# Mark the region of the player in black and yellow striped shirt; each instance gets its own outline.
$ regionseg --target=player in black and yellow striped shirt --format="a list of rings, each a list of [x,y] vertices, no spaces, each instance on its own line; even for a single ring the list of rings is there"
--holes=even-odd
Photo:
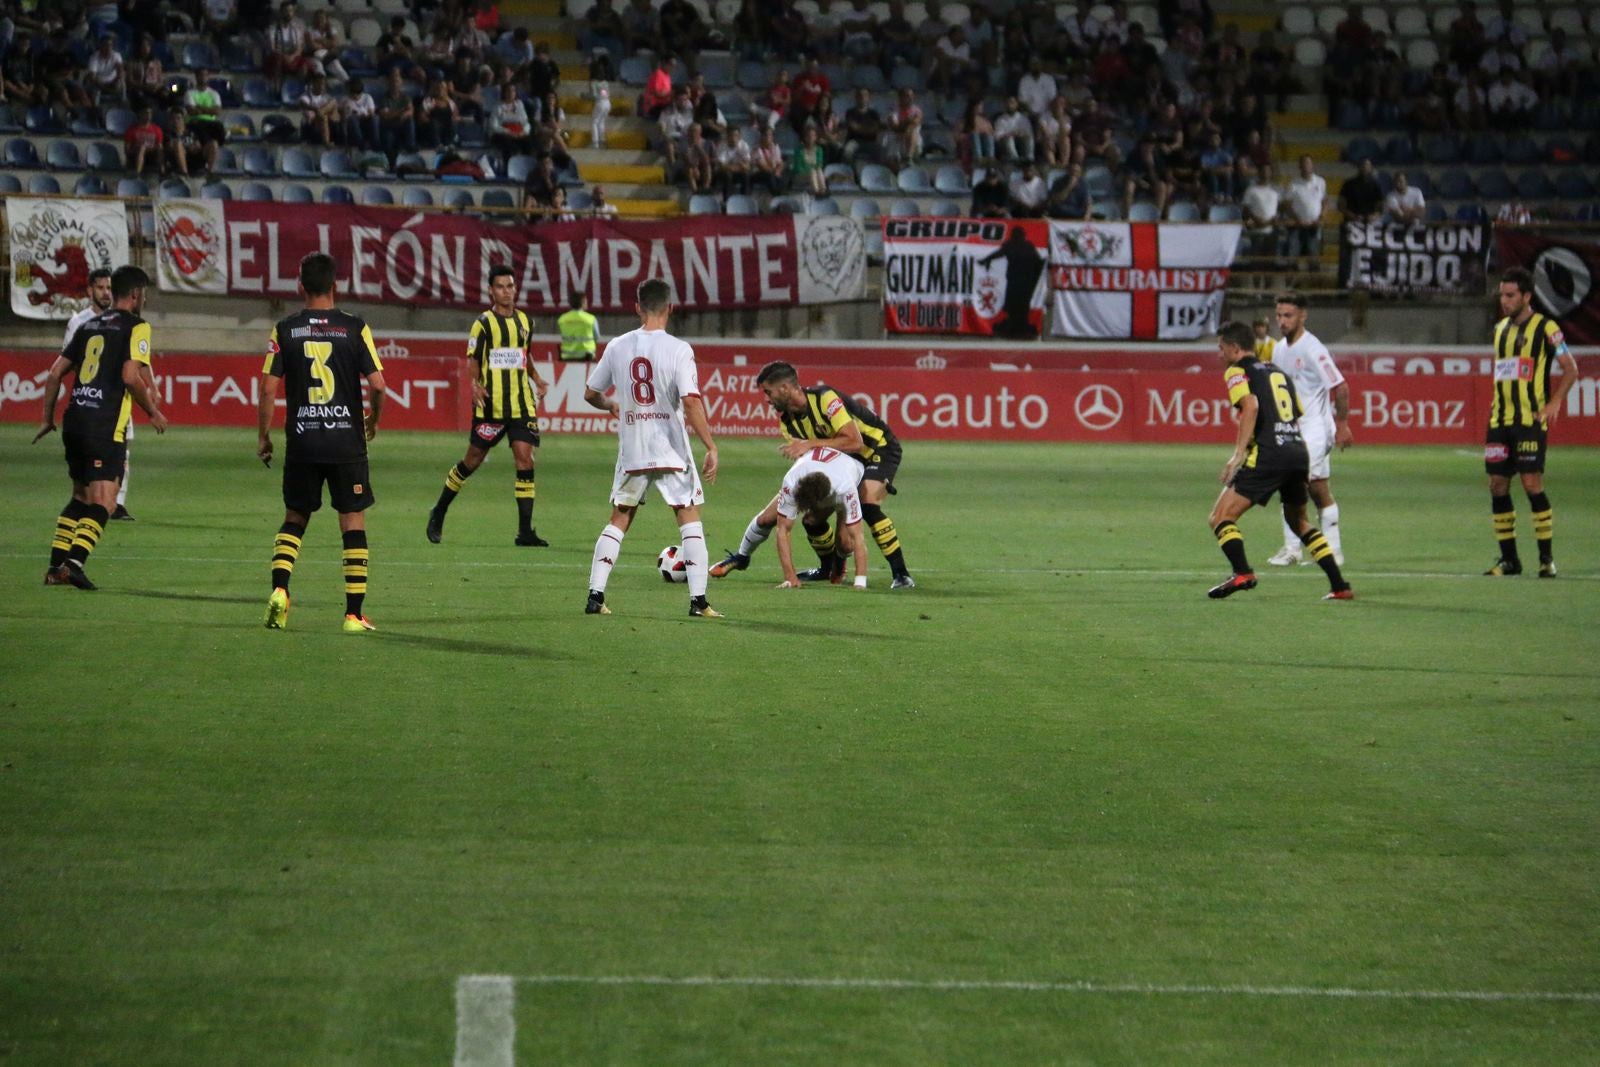
[[[1552,579],[1557,574],[1553,558],[1553,511],[1543,485],[1548,426],[1557,417],[1577,375],[1577,365],[1555,320],[1534,310],[1532,305],[1534,285],[1531,273],[1518,267],[1503,272],[1499,288],[1499,304],[1504,317],[1494,326],[1493,393],[1485,445],[1485,465],[1491,497],[1494,530],[1500,555],[1485,574],[1493,576],[1516,575],[1522,571],[1515,535],[1515,510],[1510,493],[1510,475],[1518,473],[1532,511],[1540,560],[1539,577]],[[1552,371],[1558,362],[1563,370],[1560,379],[1552,383]]]
[[[884,497],[895,492],[893,482],[902,458],[902,446],[886,422],[868,407],[827,384],[802,389],[795,367],[783,361],[765,365],[755,379],[777,412],[787,440],[779,452],[792,462],[819,445],[855,456],[864,466],[860,487],[863,517],[893,573],[891,589],[915,588],[893,520],[882,511]],[[713,566],[710,573],[719,578],[748,566],[751,552],[764,541],[777,522],[777,497],[749,523],[740,547]],[[807,532],[823,566],[799,576],[804,580],[824,579],[843,574],[843,559],[836,554],[836,537],[832,528],[807,526]]]
[[[519,517],[515,545],[544,547],[549,544],[535,533],[531,518],[536,495],[535,458],[540,439],[536,401],[547,393],[548,385],[533,366],[530,357],[531,323],[528,314],[516,308],[517,288],[512,268],[500,265],[490,269],[491,308],[480,315],[470,328],[467,355],[476,365],[473,385],[474,417],[466,456],[447,472],[444,489],[429,517],[426,534],[431,543],[440,543],[447,510],[466,481],[484,461],[489,450],[503,438],[509,438],[516,466],[514,494]]]

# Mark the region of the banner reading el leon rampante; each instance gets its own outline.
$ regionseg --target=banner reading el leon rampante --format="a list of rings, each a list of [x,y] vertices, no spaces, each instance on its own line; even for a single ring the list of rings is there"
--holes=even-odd
[[[1488,223],[1473,222],[1419,223],[1404,225],[1381,222],[1346,222],[1340,227],[1340,288],[1388,293],[1477,293],[1483,290],[1488,253]]]
[[[900,217],[882,219],[884,246],[883,299],[886,329],[891,332],[979,334],[1018,339],[1037,338],[1042,330],[1048,253],[1048,225],[1040,220],[1016,220]]]
[[[1072,339],[1101,338],[1144,340],[1191,340],[1215,331],[1242,229],[1238,224],[1193,224],[1053,221],[1050,225],[1051,270],[1054,293],[1053,335]]]
[[[299,260],[309,252],[328,251],[340,267],[340,292],[349,300],[480,309],[488,300],[488,272],[493,265],[509,264],[516,273],[524,308],[534,313],[559,313],[573,290],[586,293],[591,311],[631,312],[638,283],[655,276],[671,282],[680,307],[691,310],[778,307],[857,299],[864,290],[865,244],[859,221],[840,216],[701,216],[663,221],[587,220],[505,227],[468,216],[415,213],[393,208],[184,199],[158,202],[156,224],[160,283],[167,290],[221,295],[293,297]]]

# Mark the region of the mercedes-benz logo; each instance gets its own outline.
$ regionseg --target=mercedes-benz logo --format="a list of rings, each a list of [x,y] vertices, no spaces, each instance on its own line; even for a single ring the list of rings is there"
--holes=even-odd
[[[1112,428],[1120,422],[1123,412],[1123,401],[1121,395],[1111,387],[1100,383],[1086,387],[1078,395],[1075,402],[1075,413],[1081,425],[1095,432],[1103,432]]]
[[[1575,311],[1588,299],[1593,282],[1591,272],[1581,255],[1569,248],[1556,246],[1544,250],[1536,259],[1533,270],[1536,296],[1548,314],[1558,318],[1566,317]]]

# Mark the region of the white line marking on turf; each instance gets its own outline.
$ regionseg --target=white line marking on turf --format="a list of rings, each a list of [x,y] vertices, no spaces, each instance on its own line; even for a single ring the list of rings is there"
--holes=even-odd
[[[456,985],[456,1042],[454,1067],[514,1067],[515,1009],[515,980],[512,976],[470,975],[458,978]]]

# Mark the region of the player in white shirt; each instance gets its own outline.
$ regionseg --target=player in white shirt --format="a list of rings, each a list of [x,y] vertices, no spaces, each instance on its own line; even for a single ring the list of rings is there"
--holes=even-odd
[[[680,528],[692,617],[721,617],[706,601],[709,558],[699,511],[705,497],[687,433],[691,429],[706,449],[702,469],[706,483],[715,482],[718,455],[700,395],[693,348],[665,330],[672,310],[672,289],[663,280],[651,279],[639,285],[636,307],[642,326],[611,341],[588,378],[584,399],[592,406],[612,413],[618,420],[619,451],[611,495],[612,517],[598,538],[593,557],[586,614],[609,614],[604,591],[633,517],[652,485],[673,511]],[[604,394],[615,388],[612,399]]]
[[[1274,344],[1271,363],[1289,377],[1304,409],[1299,425],[1309,456],[1309,494],[1319,510],[1318,527],[1322,530],[1338,564],[1344,564],[1340,535],[1339,510],[1330,487],[1330,457],[1335,446],[1342,450],[1354,443],[1349,421],[1349,388],[1324,344],[1306,329],[1307,299],[1297,291],[1279,294],[1275,308],[1282,335]],[[1268,560],[1271,565],[1286,566],[1303,561],[1300,538],[1285,524],[1285,546]]]
[[[856,458],[838,450],[819,446],[811,449],[796,460],[784,477],[776,502],[777,551],[784,578],[779,589],[799,588],[803,584],[794,566],[791,543],[791,532],[797,518],[803,518],[808,525],[826,524],[837,518],[838,526],[837,542],[839,551],[849,550],[854,560],[854,588],[867,588],[867,558],[861,526],[862,510],[859,488],[864,466]]]
[[[88,291],[89,303],[68,320],[62,345],[62,353],[66,351],[79,328],[86,322],[110,310],[113,303],[110,279],[112,271],[102,268],[91,270]],[[108,518],[112,520],[132,521],[133,517],[125,507],[129,472],[131,468],[131,447],[126,453],[123,476],[119,483],[115,509]],[[145,379],[146,388],[153,391],[154,385],[148,368],[141,364],[140,373]],[[134,436],[134,424],[130,418],[125,433],[125,444],[131,444]]]

